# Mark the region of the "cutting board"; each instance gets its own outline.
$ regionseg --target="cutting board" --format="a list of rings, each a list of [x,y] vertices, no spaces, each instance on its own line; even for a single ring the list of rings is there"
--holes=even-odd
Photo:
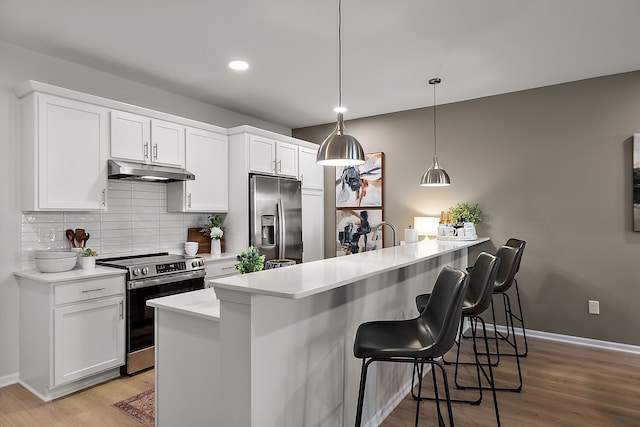
[[[188,228],[188,234],[187,241],[194,242],[198,242],[198,253],[211,253],[211,242],[209,236],[204,234],[200,232],[201,228]],[[225,240],[224,235],[221,240],[221,252],[225,252]]]
[[[198,253],[210,253],[211,249],[211,244],[209,236],[204,234],[200,232],[201,228],[188,228],[188,236],[187,241],[194,242],[198,242]]]

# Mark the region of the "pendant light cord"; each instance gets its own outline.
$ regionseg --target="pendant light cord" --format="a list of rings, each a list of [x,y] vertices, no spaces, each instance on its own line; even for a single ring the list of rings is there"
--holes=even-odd
[[[342,110],[342,45],[341,22],[341,10],[342,0],[339,0],[339,5],[338,12],[339,10],[338,23],[338,31],[339,53],[339,62],[338,66],[339,76],[339,103],[338,107]]]
[[[436,85],[434,82],[433,87],[434,96],[433,94],[434,100],[434,109],[433,114],[434,126],[433,124],[434,132],[434,155],[436,159],[437,157],[437,135],[436,128],[437,124],[436,117],[437,104],[436,99]]]

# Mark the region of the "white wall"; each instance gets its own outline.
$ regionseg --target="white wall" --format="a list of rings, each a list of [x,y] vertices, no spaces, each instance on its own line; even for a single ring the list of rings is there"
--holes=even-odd
[[[0,387],[16,381],[18,369],[18,287],[12,273],[21,268],[21,227],[19,165],[18,102],[13,93],[13,87],[27,80],[35,80],[184,117],[227,128],[247,124],[290,136],[289,129],[161,90],[76,64],[0,42],[0,235],[2,239],[0,246]]]

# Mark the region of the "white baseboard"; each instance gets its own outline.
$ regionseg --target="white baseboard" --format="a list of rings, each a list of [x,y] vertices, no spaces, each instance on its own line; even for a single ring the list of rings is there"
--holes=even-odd
[[[14,374],[7,375],[2,377],[0,377],[0,388],[8,386],[13,384],[18,383],[19,378],[19,374],[18,373],[14,373]]]
[[[546,332],[528,329],[526,329],[526,333],[529,337],[580,345],[591,347],[636,354],[640,354],[640,346],[626,344],[587,338],[565,335]],[[497,325],[497,330],[502,333],[507,333],[507,329],[505,326]],[[521,331],[522,330],[516,327],[515,330],[517,335],[522,335]],[[487,330],[493,330],[493,324],[487,324]]]

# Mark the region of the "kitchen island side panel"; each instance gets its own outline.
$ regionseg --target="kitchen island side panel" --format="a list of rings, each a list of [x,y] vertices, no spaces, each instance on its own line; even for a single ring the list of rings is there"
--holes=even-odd
[[[225,388],[221,396],[221,425],[261,427],[292,426],[353,426],[356,405],[361,363],[352,353],[353,341],[358,325],[366,321],[388,319],[404,319],[416,317],[415,296],[430,291],[442,267],[446,265],[462,269],[467,266],[467,249],[463,248],[396,269],[390,270],[328,291],[297,299],[241,293],[222,289],[217,292],[221,301],[221,326],[222,384],[233,382],[241,387]],[[409,388],[411,368],[392,364],[373,364],[369,372],[364,408],[364,419],[379,422],[389,413]]]

